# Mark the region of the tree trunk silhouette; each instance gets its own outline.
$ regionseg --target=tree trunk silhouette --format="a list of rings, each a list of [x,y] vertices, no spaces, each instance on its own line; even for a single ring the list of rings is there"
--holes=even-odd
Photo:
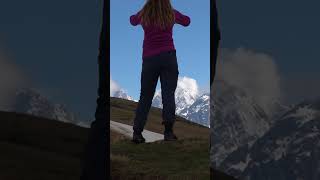
[[[109,112],[109,105],[107,105],[109,96],[109,90],[107,84],[109,82],[108,78],[109,74],[107,72],[108,65],[107,61],[110,53],[108,45],[109,41],[109,28],[110,24],[109,13],[109,7],[110,5],[109,0],[104,0],[103,5],[103,9],[102,26],[100,34],[99,53],[98,57],[99,73],[99,78],[98,97],[96,101],[97,105],[95,115],[95,120],[92,122],[90,130],[87,144],[85,148],[85,153],[83,161],[83,165],[82,169],[81,180],[107,180],[107,173],[110,178],[110,169],[107,163],[109,164],[110,145],[108,141],[110,134],[108,118]]]
[[[219,45],[221,37],[218,21],[218,14],[216,4],[216,0],[212,0],[210,5],[211,7],[211,17],[210,21],[211,37],[211,44],[210,48],[211,56],[212,60],[210,66],[210,92],[212,92],[213,85],[216,72],[216,65]],[[236,180],[235,178],[223,172],[217,170],[211,167],[210,168],[210,179],[213,180]],[[213,94],[212,93],[209,95],[213,97]],[[211,147],[211,142],[213,141],[210,141],[210,149]]]
[[[218,21],[218,14],[216,6],[216,0],[212,0],[210,5],[211,7],[211,17],[210,21],[211,37],[210,35],[211,43],[213,43],[210,47],[211,56],[212,60],[210,66],[210,87],[212,88],[216,72],[216,64],[218,52],[219,43],[221,38],[221,36]]]

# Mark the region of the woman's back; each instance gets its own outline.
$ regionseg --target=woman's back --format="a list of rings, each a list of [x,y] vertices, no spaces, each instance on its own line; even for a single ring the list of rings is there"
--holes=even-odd
[[[144,31],[143,52],[143,58],[159,54],[159,53],[172,50],[175,50],[175,48],[172,36],[172,30],[175,23],[184,26],[188,26],[190,23],[190,19],[189,17],[182,14],[178,11],[174,9],[173,8],[174,18],[174,24],[166,27],[168,28],[161,28],[161,26],[151,25],[146,25],[143,23],[140,15],[141,11],[140,11],[136,14],[131,16],[130,19],[130,23],[134,26],[138,25],[142,25]]]

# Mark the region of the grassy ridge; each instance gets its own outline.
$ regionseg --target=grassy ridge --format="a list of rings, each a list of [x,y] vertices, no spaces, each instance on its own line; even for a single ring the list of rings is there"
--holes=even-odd
[[[133,120],[135,116],[135,111],[137,104],[136,102],[110,97],[110,119],[119,122],[130,125],[133,125]],[[179,116],[177,116],[176,122],[174,128],[175,132],[179,137],[184,138],[194,138],[196,137],[208,139],[209,137],[209,128],[203,126],[192,122],[185,119]],[[146,129],[155,132],[159,133],[163,133],[164,128],[162,124],[161,125],[162,119],[162,114],[161,109],[152,107],[150,110],[145,128]]]
[[[50,180],[63,179],[78,180],[80,176],[81,165],[81,161],[84,146],[87,140],[88,129],[82,128],[74,125],[28,115],[5,112],[0,112],[1,121],[0,132],[0,180]]]
[[[157,179],[161,180],[172,179],[194,179],[205,180],[210,178],[209,159],[209,128],[204,127],[188,121],[178,116],[174,129],[180,141],[174,142],[166,142],[162,141],[151,143],[135,145],[127,138],[115,132],[111,131],[111,170],[113,179]],[[134,113],[137,103],[131,101],[115,98],[111,98],[111,110],[110,119],[123,123],[131,125],[135,114]],[[161,133],[163,132],[163,127],[161,124],[161,109],[156,108],[152,108],[149,114],[146,129],[156,132]]]
[[[138,178],[153,179],[157,178],[168,179],[168,177],[175,179],[187,178],[192,179],[209,179],[209,155],[208,148],[209,150],[208,141],[201,139],[186,139],[175,142],[167,142],[161,141],[153,143],[134,145],[128,140],[121,141],[112,145],[111,165],[112,177],[121,179],[132,178]]]
[[[84,147],[87,141],[88,129],[65,123],[43,118],[18,113],[0,112],[0,118],[1,122],[0,131],[0,180],[55,180],[59,179],[78,180],[80,175],[81,163]],[[209,129],[186,121],[182,118],[178,118],[175,129],[181,140],[177,142],[159,142],[141,145],[137,146],[131,143],[130,140],[118,133],[111,131],[111,171],[114,179],[182,179],[209,179]],[[117,99],[111,100],[111,118],[116,121],[119,116],[119,121],[128,124],[132,122],[136,103]],[[161,133],[163,131],[161,123],[161,110],[154,108],[150,111],[149,121],[147,123],[147,129]]]

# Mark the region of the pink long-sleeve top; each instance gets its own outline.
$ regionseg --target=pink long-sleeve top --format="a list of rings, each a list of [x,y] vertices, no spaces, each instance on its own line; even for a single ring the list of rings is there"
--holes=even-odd
[[[173,25],[168,28],[164,30],[154,26],[146,27],[142,25],[144,32],[143,51],[143,55],[142,53],[143,58],[150,56],[156,55],[162,52],[173,50],[175,50],[174,41],[173,43],[172,33]],[[183,26],[188,26],[190,23],[190,18],[187,16],[174,9],[175,20],[175,24],[179,24]],[[134,15],[130,16],[130,23],[134,26],[141,25],[141,20],[138,15],[139,15],[139,12]]]

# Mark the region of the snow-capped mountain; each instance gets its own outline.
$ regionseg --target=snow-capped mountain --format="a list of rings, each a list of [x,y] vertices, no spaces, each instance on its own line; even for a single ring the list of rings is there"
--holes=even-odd
[[[176,104],[176,114],[181,116],[191,121],[208,127],[210,126],[209,115],[209,108],[210,97],[208,93],[202,94],[203,95],[198,95],[198,94],[190,96],[188,92],[189,96],[184,96],[182,93],[176,92],[175,98]],[[154,96],[152,103],[152,106],[160,108],[163,108],[162,102],[161,91],[157,91]],[[183,91],[179,91],[186,93],[187,91],[185,90]]]
[[[180,114],[183,110],[191,106],[197,99],[199,97],[198,90],[195,86],[186,87],[185,83],[183,83],[183,78],[179,80],[177,86],[175,93],[176,113],[176,114]],[[157,90],[153,98],[152,106],[160,108],[162,108],[162,99],[161,90]]]
[[[177,84],[177,87],[175,92],[176,114],[182,116],[191,121],[201,124],[205,126],[209,126],[209,100],[209,96],[205,95],[199,94],[198,87],[196,80],[186,77],[179,77]],[[112,80],[111,81],[111,92],[110,96],[129,100],[133,101],[138,102],[138,100],[134,100],[132,97],[127,94],[125,90],[121,89],[119,85]],[[157,90],[154,95],[152,102],[152,107],[163,108],[162,101],[162,97],[161,90]]]
[[[15,101],[14,105],[10,108],[10,111],[29,114],[41,117],[50,118],[48,119],[53,119],[65,122],[76,123],[76,119],[74,114],[72,112],[68,111],[65,105],[57,104],[53,103],[47,98],[36,91],[35,90],[27,89],[23,89],[16,91]]]
[[[208,93],[204,93],[206,94],[203,94],[199,97],[196,100],[191,106],[186,108],[182,110],[179,114],[180,115],[191,121],[205,126],[210,127],[209,115],[210,107],[210,96]]]
[[[240,147],[246,144],[251,145],[269,129],[272,124],[268,116],[265,112],[250,95],[246,94],[242,89],[232,86],[224,81],[216,81],[215,90],[211,99],[210,108],[211,113],[210,117],[211,123],[211,143],[210,158],[212,167],[219,169],[220,165],[228,155]]]
[[[123,99],[132,100],[133,102],[133,98],[126,93],[123,89],[121,89],[117,90],[115,93],[114,91],[113,97],[122,98]]]
[[[163,107],[162,102],[162,100],[161,91],[156,91],[152,101],[152,105],[153,107],[162,108]]]
[[[290,106],[285,105],[278,101],[275,101],[273,104],[273,112],[270,117],[270,121],[272,125],[277,122],[278,118],[279,119],[286,113],[295,106],[293,105],[288,105]]]
[[[195,80],[187,77],[180,77],[178,81],[177,86],[175,93],[176,114],[181,116],[193,122],[209,127],[209,102],[210,97],[208,93],[201,94],[198,89],[198,86]],[[153,98],[152,106],[160,108],[163,108],[161,90],[157,90]]]
[[[175,92],[176,109],[176,113],[179,114],[185,109],[190,107],[197,99],[199,97],[198,90],[196,89],[184,87],[180,85],[179,87],[179,82],[177,88]]]
[[[320,179],[320,99],[313,101],[306,101],[296,105],[290,109],[287,113],[283,114],[270,129],[250,147],[247,144],[232,153],[225,159],[220,168],[225,172],[241,179],[250,180],[254,179],[265,180],[269,179],[284,180],[316,180]]]

